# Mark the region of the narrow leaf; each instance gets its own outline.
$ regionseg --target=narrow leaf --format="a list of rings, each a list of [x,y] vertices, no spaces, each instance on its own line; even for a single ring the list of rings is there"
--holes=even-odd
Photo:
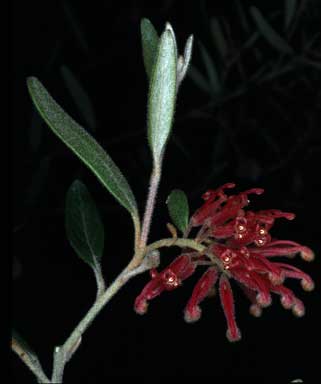
[[[193,35],[190,35],[185,45],[184,52],[184,57],[180,56],[178,60],[177,71],[177,88],[179,87],[187,73],[191,60],[192,55],[193,41],[194,40]]]
[[[210,93],[209,83],[208,82],[198,69],[195,66],[191,65],[189,66],[188,75],[197,86],[202,90],[208,93]]]
[[[257,27],[260,32],[270,44],[272,46],[279,51],[286,54],[292,54],[293,50],[289,44],[274,30],[268,22],[263,16],[262,14],[255,6],[250,7],[250,12],[255,23]]]
[[[62,65],[61,69],[61,73],[67,88],[72,98],[80,113],[83,117],[85,121],[92,131],[95,131],[96,121],[94,110],[93,106],[90,99],[88,95],[79,81],[68,67]]]
[[[95,204],[89,192],[84,184],[80,181],[76,179],[70,187],[67,193],[66,199],[65,222],[66,230],[68,239],[72,247],[80,258],[91,266],[96,271],[97,269],[103,253],[104,243],[104,227]]]
[[[210,28],[211,28],[212,37],[215,47],[221,56],[224,62],[225,61],[228,51],[228,46],[226,40],[219,22],[214,16],[213,18],[211,18]]]
[[[245,32],[250,32],[250,27],[246,17],[245,13],[243,9],[242,2],[241,0],[236,0],[236,9],[238,13],[238,17],[240,18],[241,24]]]
[[[160,39],[156,61],[153,70],[150,83],[148,102],[148,135],[149,143],[155,163],[160,163],[172,126],[176,96],[177,69],[176,48],[172,32],[166,28]]]
[[[124,207],[131,213],[132,217],[137,220],[138,216],[138,212],[135,198],[130,187],[125,178],[113,161],[100,145],[96,142],[94,138],[90,135],[63,110],[50,95],[38,79],[30,76],[27,80],[28,89],[34,103],[40,114],[52,130],[80,159],[90,168],[100,181],[117,200]]]
[[[288,29],[294,17],[297,7],[297,0],[285,0],[285,18],[284,22],[286,31]]]
[[[187,198],[185,193],[181,190],[175,188],[170,194],[166,202],[167,206],[168,206],[169,214],[174,224],[181,232],[185,232],[187,228],[189,219],[189,207]]]
[[[85,34],[81,25],[78,18],[77,17],[75,11],[69,2],[65,1],[63,3],[63,8],[67,21],[71,27],[73,32],[80,47],[86,55],[89,51],[89,48]]]
[[[216,67],[214,61],[213,61],[204,45],[200,42],[200,46],[202,58],[205,66],[208,78],[211,88],[213,94],[219,94],[221,90],[221,86],[220,81]]]
[[[141,22],[141,35],[143,55],[144,64],[145,68],[148,78],[150,78],[152,71],[156,58],[159,39],[157,32],[152,24],[148,19],[144,18]]]

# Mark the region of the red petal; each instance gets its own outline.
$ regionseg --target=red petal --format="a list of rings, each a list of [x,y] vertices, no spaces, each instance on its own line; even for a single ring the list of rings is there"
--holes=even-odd
[[[148,304],[148,300],[150,300],[154,298],[164,291],[164,286],[162,282],[159,277],[156,277],[146,284],[140,295],[136,298],[134,306],[135,311],[139,314],[143,314],[147,312]]]
[[[218,276],[217,270],[214,268],[209,268],[202,276],[195,286],[190,299],[188,302],[184,312],[184,317],[187,322],[192,322],[196,321],[200,318],[201,314],[201,310],[199,306],[200,302],[204,300],[215,283],[216,283]]]
[[[232,342],[240,340],[241,334],[236,323],[235,319],[234,300],[232,290],[228,279],[225,275],[221,275],[219,283],[219,289],[221,301],[223,309],[226,319],[228,327],[226,335],[228,339]]]
[[[257,294],[256,291],[253,290],[241,284],[239,284],[244,293],[250,301],[251,303],[251,305],[249,311],[254,317],[260,317],[262,313],[262,309],[258,304],[256,298]]]
[[[295,267],[291,265],[289,265],[285,263],[273,263],[273,264],[282,269],[284,276],[289,278],[300,279],[302,288],[307,291],[312,291],[314,288],[314,283],[310,276],[305,273],[298,268]]]

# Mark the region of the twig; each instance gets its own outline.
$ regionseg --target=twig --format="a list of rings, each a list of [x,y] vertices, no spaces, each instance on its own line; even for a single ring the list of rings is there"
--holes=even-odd
[[[62,383],[63,375],[65,366],[79,346],[81,338],[83,334],[103,308],[118,291],[133,277],[144,272],[145,271],[158,265],[159,261],[158,252],[148,252],[142,263],[135,269],[132,268],[132,261],[106,290],[104,293],[97,297],[95,302],[84,317],[77,326],[63,345],[55,348],[54,355],[54,365],[52,379],[52,383]]]
[[[24,349],[24,348],[15,337],[12,337],[11,342],[11,348],[20,358],[25,364],[34,374],[36,376],[39,383],[51,383],[51,382],[44,372],[38,359],[33,353],[31,353]]]

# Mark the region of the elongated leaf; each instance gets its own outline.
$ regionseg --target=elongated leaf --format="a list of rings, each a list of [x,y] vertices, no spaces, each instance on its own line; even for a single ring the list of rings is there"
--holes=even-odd
[[[286,54],[292,54],[293,50],[289,44],[275,31],[261,13],[255,6],[250,7],[250,12],[255,23],[257,27],[260,32],[270,44],[272,46],[279,51]]]
[[[166,202],[169,210],[169,214],[174,224],[181,232],[185,231],[188,225],[189,217],[189,207],[187,198],[185,193],[181,190],[175,188],[170,194]]]
[[[200,42],[200,46],[202,58],[205,66],[208,78],[211,88],[213,94],[219,94],[221,90],[221,86],[220,81],[216,67],[214,61],[213,61],[204,45]]]
[[[297,0],[285,0],[285,18],[284,22],[286,31],[288,29],[294,17],[297,7]]]
[[[191,60],[192,55],[193,41],[194,40],[193,35],[190,35],[186,42],[184,50],[184,56],[179,58],[177,64],[177,88],[179,87],[187,73]],[[181,65],[178,65],[180,61]]]
[[[27,80],[28,89],[34,103],[43,118],[52,130],[80,159],[90,168],[100,181],[117,200],[124,207],[130,212],[133,218],[138,218],[138,212],[135,198],[130,187],[125,178],[113,161],[100,145],[56,103],[38,79],[30,76]]]
[[[66,199],[65,224],[68,239],[72,247],[80,258],[87,263],[94,269],[97,269],[103,253],[104,243],[104,227],[95,204],[85,185],[80,181],[76,179],[70,187],[67,193]]]
[[[241,22],[242,28],[243,26],[244,31],[249,32],[250,32],[250,27],[246,17],[245,13],[243,9],[242,2],[242,0],[235,0],[236,4],[236,9]]]
[[[64,12],[68,23],[70,25],[73,32],[75,36],[76,40],[80,47],[84,52],[86,54],[88,54],[89,50],[89,48],[85,34],[79,20],[76,15],[75,11],[71,5],[70,2],[65,1],[62,3]]]
[[[72,72],[67,66],[61,66],[61,73],[67,88],[72,97],[75,104],[89,127],[91,131],[95,131],[96,121],[94,110],[93,106],[90,99],[88,95],[78,80]]]
[[[144,18],[141,22],[141,35],[143,55],[144,64],[145,68],[148,78],[150,78],[152,71],[156,58],[159,39],[157,32],[152,24],[148,19]]]
[[[156,60],[151,77],[148,102],[148,135],[149,143],[155,163],[160,163],[172,126],[176,98],[177,66],[176,49],[173,34],[170,30],[166,29],[161,36]]]
[[[216,17],[212,17],[210,25],[211,29],[212,37],[215,47],[221,56],[222,59],[225,60],[228,52],[228,46],[224,35],[220,24]]]
[[[191,65],[190,64],[188,71],[188,75],[197,86],[202,90],[208,93],[211,91],[208,82],[198,69],[195,66]]]

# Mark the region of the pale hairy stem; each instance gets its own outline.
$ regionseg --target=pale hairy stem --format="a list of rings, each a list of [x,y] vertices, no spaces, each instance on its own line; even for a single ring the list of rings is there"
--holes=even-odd
[[[27,351],[24,348],[14,337],[12,337],[11,342],[11,348],[19,357],[24,363],[32,372],[36,377],[38,382],[41,383],[51,383],[51,382],[44,372],[41,366],[37,357],[33,355],[32,355]]]
[[[134,238],[134,242],[135,256],[138,252],[138,249],[140,241],[141,233],[141,227],[140,218],[137,216],[132,216],[132,218],[134,226],[134,231],[135,233]]]
[[[151,222],[154,210],[155,203],[158,189],[161,176],[161,159],[159,164],[155,163],[151,176],[148,195],[143,219],[142,230],[139,244],[139,248],[142,250],[144,249],[147,243]]]
[[[187,248],[192,249],[198,252],[207,256],[213,264],[215,264],[220,270],[222,272],[228,276],[230,276],[230,274],[224,267],[222,263],[217,256],[215,256],[212,252],[208,251],[208,246],[201,244],[193,239],[179,238],[166,238],[157,241],[151,244],[146,247],[146,252],[148,253],[160,248],[164,247],[168,247],[177,246],[183,248]]]
[[[97,299],[105,290],[105,284],[101,269],[101,265],[94,258],[95,265],[95,269],[94,267],[93,271],[95,275],[97,286]]]
[[[90,325],[91,323],[99,313],[115,294],[133,277],[153,267],[157,266],[159,261],[158,252],[149,252],[147,256],[139,266],[134,269],[132,268],[133,264],[132,260],[129,264],[106,290],[105,292],[98,296],[95,302],[84,317],[76,327],[63,345],[55,348],[54,355],[54,363],[52,379],[51,383],[62,383],[64,368],[66,364],[80,345],[82,335]]]
[[[212,262],[222,269],[220,261],[213,255],[207,252],[207,246],[191,239],[181,238],[166,238],[157,241],[145,247],[142,253],[142,260],[137,267],[137,258],[134,256],[128,265],[105,291],[98,295],[94,303],[87,313],[72,332],[63,345],[55,348],[53,359],[53,372],[51,380],[47,378],[43,371],[37,358],[31,358],[21,347],[18,343],[12,343],[12,348],[36,376],[39,382],[44,383],[62,383],[65,366],[79,347],[81,343],[82,336],[91,323],[111,299],[131,278],[140,274],[150,269],[158,266],[159,262],[159,255],[158,248],[176,246],[183,248],[188,248],[207,255]]]
[[[157,265],[159,261],[158,254],[154,252],[163,247],[178,246],[184,248],[186,247],[202,253],[206,250],[206,246],[202,245],[191,239],[177,238],[178,239],[169,238],[167,239],[163,239],[153,243],[146,247],[143,253],[146,256],[138,267],[133,268],[135,257],[134,257],[130,263],[106,290],[105,292],[98,296],[95,302],[81,321],[71,334],[62,347],[56,347],[54,353],[54,366],[52,380],[53,383],[62,383],[64,368],[67,363],[80,344],[82,336],[91,323],[103,308],[118,291],[127,283],[129,279]]]
[[[151,244],[146,247],[146,251],[147,253],[160,248],[165,247],[177,246],[183,248],[188,248],[193,249],[201,253],[205,252],[206,246],[203,245],[195,241],[195,240],[183,238],[166,238],[157,241]]]

